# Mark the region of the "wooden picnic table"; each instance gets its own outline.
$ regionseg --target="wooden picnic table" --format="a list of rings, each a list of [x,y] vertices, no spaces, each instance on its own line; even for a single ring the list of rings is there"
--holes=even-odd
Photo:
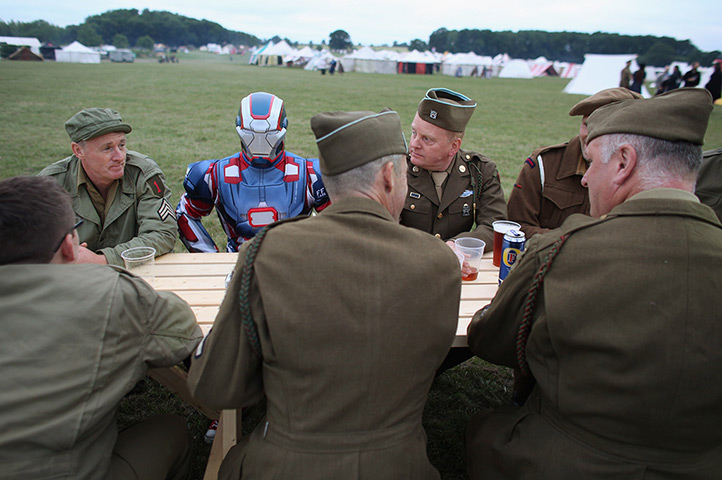
[[[234,268],[238,257],[238,253],[170,253],[155,259],[155,277],[152,283],[157,290],[172,291],[189,303],[204,334],[210,331],[225,293],[225,278]],[[241,416],[240,410],[225,410],[221,413],[206,409],[192,401],[185,385],[185,375],[176,367],[175,371],[166,369],[158,369],[151,371],[151,375],[212,419],[220,417],[204,480],[215,480],[222,459],[230,448],[235,445],[240,436]],[[462,282],[458,327],[452,347],[466,347],[466,330],[475,312],[490,302],[498,287],[498,267],[493,267],[491,251],[484,255],[477,279]]]

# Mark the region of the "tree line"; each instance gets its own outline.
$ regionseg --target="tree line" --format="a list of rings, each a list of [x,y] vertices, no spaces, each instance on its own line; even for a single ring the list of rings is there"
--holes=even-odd
[[[464,53],[473,52],[479,55],[495,56],[500,53],[506,53],[513,58],[533,59],[541,56],[554,60],[583,63],[585,53],[610,54],[639,54],[638,63],[662,67],[674,61],[699,62],[704,66],[711,65],[713,60],[722,57],[720,51],[702,52],[688,40],[677,40],[671,37],[633,36],[596,32],[591,34],[572,32],[549,32],[532,30],[515,32],[471,29],[455,30],[440,28],[431,34],[427,42],[417,39],[401,44],[394,42],[394,46],[405,46],[411,49],[424,50],[432,48],[440,52]],[[30,22],[0,22],[0,36],[36,37],[43,43],[64,45],[76,40],[88,46],[108,44],[121,48],[150,48],[155,42],[173,46],[201,46],[209,43],[257,46],[264,42],[250,34],[229,30],[214,22],[194,19],[169,12],[131,9],[119,9],[88,17],[82,24],[59,27],[42,20]],[[350,37],[344,30],[337,30],[330,34],[330,47],[335,50],[348,50],[352,45]],[[287,40],[292,45],[298,44]]]
[[[578,63],[583,63],[585,53],[606,54],[638,54],[638,63],[663,67],[674,61],[699,62],[704,66],[711,65],[714,59],[722,57],[721,51],[702,52],[688,40],[678,40],[668,37],[642,36],[632,36],[598,32],[591,34],[572,32],[519,31],[519,32],[464,29],[465,30],[448,30],[441,27],[430,35],[428,46],[442,52],[462,53],[473,52],[479,55],[494,56],[500,53],[507,53],[511,58],[533,59],[542,56],[548,59]]]
[[[171,46],[200,46],[210,43],[255,46],[261,43],[260,39],[250,34],[226,29],[217,23],[206,20],[198,20],[169,12],[131,9],[119,9],[88,17],[82,24],[63,27],[55,26],[43,20],[38,20],[31,22],[0,22],[0,36],[36,37],[43,43],[50,43],[56,45],[65,45],[76,40],[87,46],[97,46],[105,44],[126,48],[131,46],[141,48],[146,47],[149,40],[151,44],[162,43]]]

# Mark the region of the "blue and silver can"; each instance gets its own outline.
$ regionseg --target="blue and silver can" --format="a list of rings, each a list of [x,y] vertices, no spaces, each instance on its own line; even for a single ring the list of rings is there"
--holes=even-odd
[[[512,266],[516,261],[518,256],[524,251],[525,243],[525,235],[523,232],[515,230],[510,230],[503,236],[502,250],[499,274],[499,284],[501,284],[508,274]]]

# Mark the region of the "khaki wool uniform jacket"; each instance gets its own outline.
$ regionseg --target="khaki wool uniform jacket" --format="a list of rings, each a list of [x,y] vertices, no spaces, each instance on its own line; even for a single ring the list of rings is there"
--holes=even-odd
[[[267,419],[226,455],[219,478],[280,479],[439,479],[439,474],[427,459],[425,433],[421,425],[422,413],[435,371],[449,350],[455,334],[461,282],[458,259],[446,245],[421,232],[400,226],[380,203],[364,198],[346,198],[336,201],[315,217],[282,221],[270,229],[260,245],[255,262],[249,298],[263,359],[257,357],[250,346],[253,336],[241,325],[239,295],[243,265],[253,242],[244,243],[229,288],[211,332],[195,353],[189,375],[189,391],[200,402],[212,408],[237,408],[257,402],[266,394]]]
[[[78,169],[80,165],[79,159],[73,155],[57,162],[42,170],[38,175],[51,176],[67,191],[71,194],[76,215],[84,219],[84,223],[77,229],[81,243],[87,242],[89,250],[105,255],[108,263],[123,266],[123,261],[120,255],[125,249],[141,246],[155,247],[157,256],[170,252],[174,248],[177,229],[174,209],[170,203],[171,190],[166,187],[164,176],[158,165],[150,158],[137,152],[128,151],[123,177],[104,222],[102,222],[93,204],[85,185],[78,186]]]
[[[719,219],[722,219],[722,148],[704,152],[701,166],[698,172],[696,189],[695,193],[701,202],[711,207]]]
[[[670,189],[657,189],[639,193],[613,209],[603,220],[573,215],[557,230],[532,238],[487,310],[476,313],[467,332],[470,347],[478,356],[500,365],[515,366],[517,335],[533,277],[562,234],[570,234],[553,260],[539,290],[526,350],[527,363],[538,383],[523,408],[508,407],[473,419],[467,433],[467,456],[471,479],[636,479],[643,480],[692,479],[719,479],[722,472],[722,325],[717,305],[722,285],[722,226],[709,208],[697,202],[691,193]]]
[[[0,308],[2,318],[0,361],[0,479],[39,479],[106,480],[111,478],[109,471],[112,451],[117,438],[116,411],[120,401],[146,373],[149,367],[169,367],[188,357],[203,336],[189,305],[170,292],[157,292],[141,279],[119,268],[103,265],[16,264],[0,266]]]
[[[508,219],[520,224],[527,239],[538,233],[543,233],[560,226],[566,218],[575,213],[588,215],[590,207],[587,188],[581,184],[582,174],[576,173],[582,154],[579,136],[575,136],[568,143],[536,149],[522,167],[507,204]]]
[[[428,171],[413,165],[408,159],[408,192],[401,218],[400,223],[429,233],[445,241],[459,237],[474,237],[482,239],[486,244],[485,251],[491,250],[493,242],[493,221],[506,219],[506,203],[495,163],[488,158],[476,152],[461,150],[453,158],[450,173],[444,185],[442,198],[439,200],[432,177]],[[481,188],[479,193],[479,176]]]

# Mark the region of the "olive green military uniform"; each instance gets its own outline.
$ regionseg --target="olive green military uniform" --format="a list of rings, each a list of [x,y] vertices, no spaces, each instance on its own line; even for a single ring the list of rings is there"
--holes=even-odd
[[[143,444],[144,436],[133,441],[134,429],[121,436],[124,440],[119,452],[113,455],[117,437],[116,412],[120,400],[146,373],[148,368],[172,366],[187,357],[202,338],[202,334],[188,305],[172,293],[155,291],[142,280],[118,268],[98,265],[23,265],[0,266],[0,307],[2,315],[0,366],[0,476],[4,479],[95,479],[124,478],[120,472],[128,469],[128,453]],[[164,439],[152,446],[156,452],[153,463],[188,444],[186,427],[182,421],[180,437],[168,432],[156,432]],[[132,465],[144,479],[142,465]]]
[[[493,221],[506,219],[506,203],[495,163],[488,158],[478,153],[461,149],[454,157],[451,163],[448,177],[443,186],[443,194],[440,200],[437,194],[434,182],[429,172],[408,162],[408,192],[401,218],[401,224],[424,231],[444,240],[470,236],[482,239],[486,242],[486,250],[491,250],[493,242]]]
[[[126,249],[139,246],[149,246],[155,248],[157,256],[170,252],[175,244],[177,227],[174,210],[169,202],[171,193],[165,184],[164,175],[156,163],[148,157],[137,152],[128,151],[124,173],[119,186],[103,222],[95,207],[88,191],[87,184],[79,182],[78,170],[81,166],[79,159],[73,155],[44,168],[39,174],[54,177],[59,184],[71,194],[76,215],[85,220],[78,230],[80,242],[86,242],[89,249],[97,253],[102,253],[110,264],[123,265],[123,261],[120,255]]]
[[[719,479],[722,466],[722,325],[716,307],[722,282],[722,226],[709,208],[700,204],[691,193],[672,189],[655,189],[637,194],[613,209],[603,220],[574,215],[558,230],[533,237],[486,311],[476,312],[468,331],[469,347],[479,356],[497,364],[517,366],[517,336],[524,317],[525,302],[541,264],[550,265],[538,292],[524,356],[538,384],[523,407],[485,411],[472,420],[467,437],[467,459],[471,479],[682,479]],[[561,235],[569,235],[565,243],[553,247]],[[550,260],[547,255],[558,248],[558,254]]]
[[[240,313],[242,268],[255,241],[244,244],[226,296],[211,332],[199,347],[189,373],[189,390],[198,401],[214,408],[237,408],[257,402],[265,392],[268,419],[228,453],[221,469],[221,478],[271,479],[280,478],[319,479],[434,479],[440,476],[427,459],[425,434],[421,424],[422,412],[435,371],[449,349],[457,326],[460,277],[458,259],[446,245],[419,231],[399,226],[383,205],[366,198],[347,197],[336,201],[316,217],[285,221],[270,229],[258,249],[248,298],[257,336],[244,327]],[[262,358],[255,356],[253,345],[258,345]],[[424,251],[422,259],[415,251]]]
[[[588,215],[590,207],[587,188],[580,183],[587,168],[582,156],[580,137],[576,136],[567,143],[545,147],[535,150],[523,165],[508,201],[507,206],[508,219],[520,224],[527,238],[538,233],[544,233],[561,225],[566,218],[575,213]]]
[[[722,148],[704,152],[701,166],[698,173],[695,193],[701,202],[711,207],[715,212],[718,218],[722,220]]]

